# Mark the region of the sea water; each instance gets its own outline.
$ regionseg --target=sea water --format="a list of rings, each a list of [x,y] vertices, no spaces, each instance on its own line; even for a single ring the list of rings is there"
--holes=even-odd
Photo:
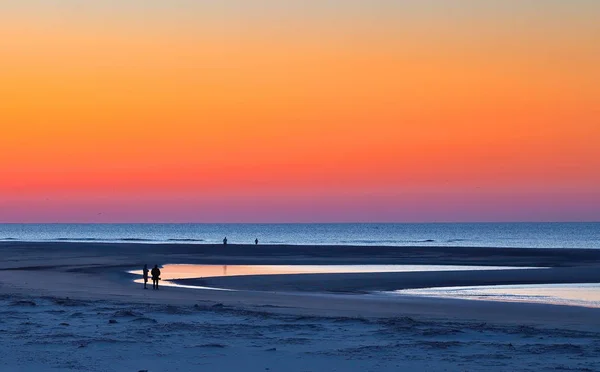
[[[0,241],[74,241],[160,243],[179,243],[200,244],[221,243],[226,236],[230,244],[254,244],[254,239],[259,238],[259,244],[325,245],[419,246],[505,247],[532,248],[600,248],[600,222],[586,223],[380,223],[310,224],[0,224]]]

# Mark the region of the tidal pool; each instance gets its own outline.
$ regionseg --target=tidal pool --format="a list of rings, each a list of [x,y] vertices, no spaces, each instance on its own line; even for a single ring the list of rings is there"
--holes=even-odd
[[[172,282],[173,280],[227,276],[262,275],[301,274],[340,273],[366,273],[444,271],[500,270],[523,269],[534,269],[530,267],[490,266],[444,265],[206,265],[184,264],[169,264],[161,266],[161,286],[174,286],[188,288],[211,289],[215,288],[181,285]],[[142,276],[142,270],[134,270],[128,272],[135,275]],[[135,283],[143,283],[142,279],[135,279]]]
[[[516,285],[480,286],[466,287],[445,287],[401,290],[390,292],[384,292],[389,294],[418,296],[475,300],[510,302],[516,302],[539,303],[559,305],[578,306],[600,308],[600,283],[579,283],[577,284],[550,284]]]

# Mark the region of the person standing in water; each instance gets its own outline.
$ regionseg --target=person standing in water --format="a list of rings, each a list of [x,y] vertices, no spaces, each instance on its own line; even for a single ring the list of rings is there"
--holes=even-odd
[[[153,283],[153,289],[154,289],[158,290],[159,288],[158,283],[160,279],[160,276],[161,272],[157,265],[155,265],[151,272]]]
[[[259,241],[257,237],[255,240],[255,246],[256,244],[257,246]]]
[[[226,236],[223,240],[223,245],[225,245],[226,247],[227,243],[227,238]]]
[[[147,266],[147,264],[145,264],[143,270],[144,290],[145,289],[147,289],[147,285],[149,274],[149,270]]]

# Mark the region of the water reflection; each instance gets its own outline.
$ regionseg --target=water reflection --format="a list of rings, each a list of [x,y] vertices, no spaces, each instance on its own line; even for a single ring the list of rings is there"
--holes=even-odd
[[[539,303],[600,308],[600,284],[596,283],[581,283],[579,284],[549,284],[527,285],[510,285],[467,287],[455,287],[433,288],[402,290],[391,292],[395,294],[447,298],[509,302],[518,302]]]
[[[161,269],[161,276],[166,280],[224,276],[257,275],[298,274],[333,273],[366,273],[389,272],[410,272],[433,271],[459,271],[525,269],[525,267],[479,266],[439,265],[203,265],[181,264],[164,265]],[[141,269],[130,272],[137,275],[142,275]]]
[[[171,282],[174,280],[181,279],[203,278],[225,276],[264,275],[293,274],[343,273],[366,273],[399,272],[442,271],[499,270],[522,269],[534,269],[530,267],[479,266],[441,265],[204,265],[182,264],[168,264],[161,268],[162,285],[169,286],[181,286]],[[142,276],[142,270],[133,270],[131,274]],[[143,283],[142,279],[137,279],[136,283]]]

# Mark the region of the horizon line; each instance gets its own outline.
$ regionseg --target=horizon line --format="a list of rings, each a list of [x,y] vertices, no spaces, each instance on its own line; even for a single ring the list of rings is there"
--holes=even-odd
[[[375,221],[367,222],[279,222],[4,222],[0,221],[0,225],[339,225],[362,224],[430,224],[529,224],[540,224],[577,223],[600,223],[600,220],[584,220],[574,221],[569,221],[438,221],[416,222],[401,222],[385,221],[379,222]]]

